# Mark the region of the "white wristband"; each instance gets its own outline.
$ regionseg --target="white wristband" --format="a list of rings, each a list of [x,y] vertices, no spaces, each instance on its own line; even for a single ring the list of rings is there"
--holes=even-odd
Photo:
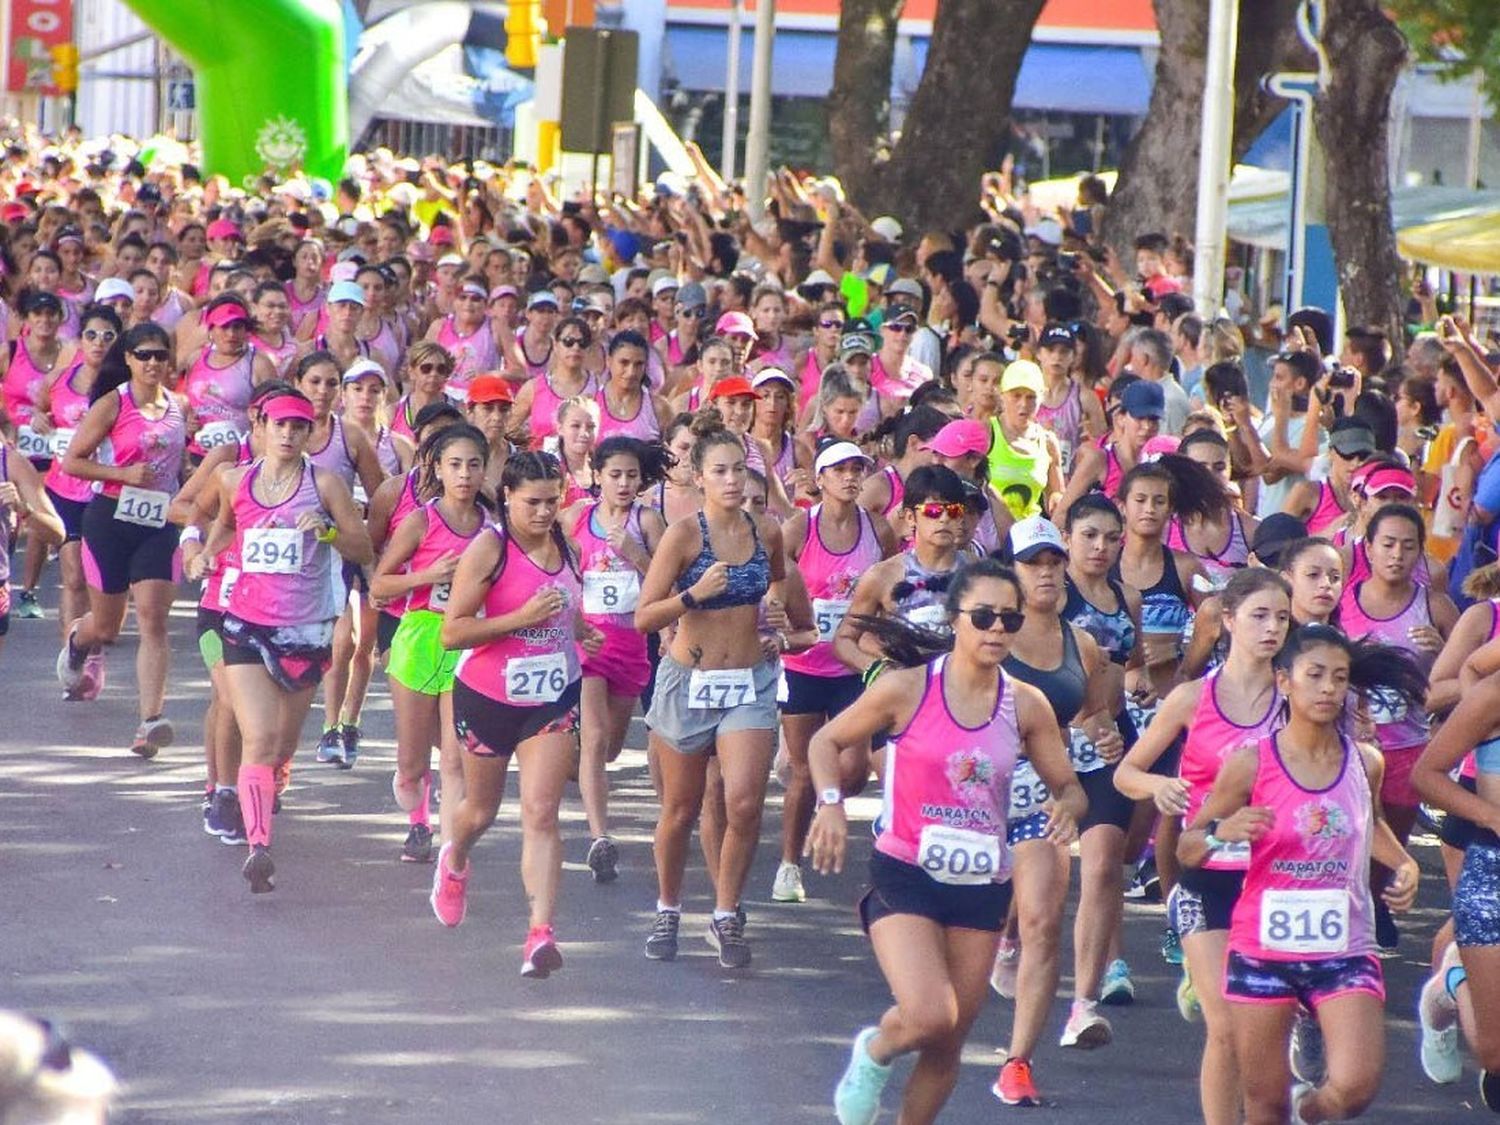
[[[201,529],[194,524],[185,528],[180,532],[179,539],[179,543],[184,543],[191,542],[202,543],[203,537]]]

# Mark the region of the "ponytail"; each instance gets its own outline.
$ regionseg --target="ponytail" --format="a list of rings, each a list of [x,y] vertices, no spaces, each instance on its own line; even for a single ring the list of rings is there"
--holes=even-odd
[[[1398,701],[1415,711],[1424,705],[1428,688],[1428,678],[1412,654],[1398,647],[1368,640],[1352,640],[1332,625],[1308,624],[1294,629],[1275,661],[1276,667],[1289,673],[1297,657],[1313,647],[1328,646],[1342,649],[1349,658],[1349,688],[1367,699],[1376,695],[1391,703]]]

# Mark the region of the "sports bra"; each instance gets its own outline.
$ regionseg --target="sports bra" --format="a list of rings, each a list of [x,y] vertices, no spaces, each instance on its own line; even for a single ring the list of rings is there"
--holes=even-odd
[[[1162,543],[1162,574],[1155,583],[1141,591],[1142,603],[1142,632],[1150,634],[1180,634],[1186,626],[1190,613],[1189,602],[1178,573],[1172,549]],[[1114,577],[1121,577],[1117,572]]]
[[[1108,655],[1112,663],[1123,665],[1128,661],[1136,643],[1136,629],[1121,586],[1112,576],[1106,580],[1117,602],[1116,611],[1105,611],[1088,600],[1077,587],[1071,577],[1065,576],[1066,600],[1061,616],[1065,620],[1076,625],[1090,635]]]
[[[1002,665],[1005,672],[1017,679],[1030,684],[1042,691],[1052,708],[1059,727],[1066,728],[1077,715],[1086,696],[1087,677],[1072,626],[1067,621],[1061,621],[1063,651],[1060,665],[1050,669],[1041,669],[1024,662],[1014,655],[1007,656]]]
[[[728,578],[724,592],[698,602],[696,608],[710,610],[757,604],[765,597],[770,585],[770,566],[769,559],[753,519],[746,515],[750,523],[754,547],[751,557],[743,564],[727,564]],[[684,592],[691,588],[718,559],[714,553],[705,515],[700,511],[697,515],[702,541],[700,552],[678,578],[676,587],[679,592]]]

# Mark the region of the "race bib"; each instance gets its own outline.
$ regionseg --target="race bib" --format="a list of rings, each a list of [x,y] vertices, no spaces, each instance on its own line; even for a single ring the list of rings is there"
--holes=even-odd
[[[220,602],[224,605],[228,605],[241,573],[240,569],[231,567],[224,570],[222,576],[220,587]]]
[[[1041,811],[1052,795],[1049,789],[1036,772],[1028,760],[1023,759],[1016,764],[1012,777],[1008,819],[1013,822],[1025,818]]]
[[[568,686],[567,661],[563,652],[525,657],[510,658],[506,663],[505,673],[509,700],[516,703],[543,704],[554,702],[560,698]]]
[[[52,434],[41,434],[35,431],[28,425],[22,425],[17,429],[16,448],[19,453],[28,458],[45,458],[51,456],[52,444]]]
[[[583,574],[583,607],[585,613],[597,615],[633,613],[638,604],[640,589],[639,574],[633,570],[588,571]]]
[[[1349,935],[1349,893],[1342,889],[1310,890],[1273,889],[1264,891],[1261,898],[1259,936],[1260,943],[1265,949],[1294,954],[1341,954],[1347,950]]]
[[[451,593],[452,582],[442,582],[431,585],[429,592],[428,605],[430,609],[441,612],[446,609]]]
[[[1388,693],[1377,689],[1369,696],[1368,709],[1371,721],[1378,725],[1392,724],[1400,721],[1407,716],[1408,710],[1403,700],[1394,693]]]
[[[923,825],[919,839],[918,864],[930,876],[940,882],[953,885],[980,885],[992,882],[1000,866],[1000,840],[993,835],[936,824]]]
[[[164,527],[166,520],[166,511],[170,498],[168,493],[137,488],[132,486],[123,486],[119,495],[114,518],[118,521],[154,529]]]
[[[1080,729],[1069,726],[1069,757],[1076,773],[1082,774],[1097,771],[1107,764],[1090,737]]]
[[[241,552],[242,570],[247,573],[272,574],[296,574],[302,569],[304,532],[295,528],[250,528],[245,530]]]
[[[1235,842],[1223,842],[1209,852],[1205,865],[1241,868],[1248,867],[1252,848],[1248,841],[1237,841]]]
[[[75,428],[55,429],[51,436],[50,447],[52,456],[60,458],[65,454],[76,432]]]
[[[816,598],[812,602],[813,612],[819,642],[828,643],[832,641],[851,605],[850,600]]]
[[[692,671],[689,684],[689,709],[725,710],[754,702],[757,698],[752,669],[697,670]]]
[[[199,447],[206,452],[221,446],[239,442],[241,435],[232,421],[215,421],[204,425],[198,430],[195,439]]]
[[[911,624],[930,629],[944,628],[948,625],[946,608],[940,604],[934,604],[913,609],[904,615]]]

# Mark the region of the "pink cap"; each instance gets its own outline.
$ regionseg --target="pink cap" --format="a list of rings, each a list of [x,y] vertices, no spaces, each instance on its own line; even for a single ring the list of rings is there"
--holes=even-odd
[[[455,241],[452,229],[446,225],[438,225],[432,229],[428,239],[429,243],[434,246],[453,246]]]
[[[229,219],[218,219],[209,224],[206,233],[206,237],[211,240],[228,239],[243,239],[242,233],[238,225]]]
[[[510,297],[519,299],[519,292],[515,286],[506,284],[502,284],[494,287],[488,292],[488,300],[492,302],[504,297]]]
[[[233,302],[225,302],[209,310],[203,321],[209,329],[236,323],[248,322],[249,317],[245,309]]]
[[[1142,450],[1144,460],[1155,460],[1164,454],[1177,453],[1181,440],[1179,436],[1159,434],[1147,441]]]
[[[752,320],[746,313],[738,311],[731,311],[723,314],[717,321],[715,331],[719,336],[740,335],[755,339],[758,335]]]
[[[316,420],[312,404],[300,394],[279,394],[265,399],[259,406],[261,417],[273,421],[278,421],[288,419],[305,421],[311,424]]]
[[[1416,492],[1413,474],[1409,470],[1396,466],[1383,463],[1377,463],[1356,470],[1351,478],[1351,485],[1359,490],[1366,496],[1374,496],[1388,489],[1400,490],[1409,496],[1415,496]]]
[[[970,419],[958,419],[947,423],[933,438],[922,447],[947,457],[956,457],[972,453],[983,455],[988,453],[991,443],[990,431],[985,423]]]

